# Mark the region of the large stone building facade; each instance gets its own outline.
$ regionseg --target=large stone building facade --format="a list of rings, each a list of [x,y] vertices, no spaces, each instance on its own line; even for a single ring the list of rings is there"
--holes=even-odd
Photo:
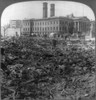
[[[50,17],[50,18],[36,19],[27,20],[23,20],[22,30],[22,34],[31,34],[29,35],[35,34],[39,36],[46,35],[48,36],[50,33],[54,33],[58,34],[59,33],[63,35],[64,33],[68,33],[68,28],[73,22],[73,20],[65,17]]]
[[[83,32],[84,34],[87,33],[89,30],[90,32],[90,20],[86,17],[80,17],[68,16],[64,17],[64,16],[59,17],[55,17],[55,6],[54,4],[50,4],[50,16],[49,18],[47,13],[48,11],[47,3],[45,1],[43,4],[43,18],[39,19],[26,19],[19,21],[17,19],[17,22],[13,20],[14,21],[9,22],[12,24],[9,26],[14,27],[20,27],[21,34],[24,35],[32,35],[34,34],[40,36],[45,36],[43,35],[49,36],[50,33],[54,33],[57,34],[58,37],[62,37],[67,34],[71,32],[72,31],[77,34],[78,33],[82,34]],[[73,31],[72,29],[73,27]]]
[[[74,22],[74,31],[75,33],[80,32],[80,33],[85,32],[85,33],[89,31],[90,31],[90,20],[86,17],[80,17],[78,18],[73,18]]]

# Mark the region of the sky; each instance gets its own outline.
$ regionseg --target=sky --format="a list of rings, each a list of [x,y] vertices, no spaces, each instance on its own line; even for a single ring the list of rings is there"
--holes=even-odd
[[[28,1],[30,2],[26,2],[16,3],[11,5],[6,8],[5,9],[2,14],[1,19],[1,26],[3,26],[9,23],[10,20],[19,19],[21,20],[26,18],[27,19],[34,18],[38,19],[36,18],[42,18],[43,16],[43,2],[45,1]],[[73,13],[73,15],[78,17],[81,16],[86,16],[91,20],[95,20],[95,17],[93,12],[91,8],[84,4],[74,2],[62,1],[46,1],[48,4],[48,17],[50,17],[50,4],[53,3],[55,4],[55,16],[66,16]]]

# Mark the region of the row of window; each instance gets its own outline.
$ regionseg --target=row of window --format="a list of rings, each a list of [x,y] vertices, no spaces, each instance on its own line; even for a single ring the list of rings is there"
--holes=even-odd
[[[55,24],[59,24],[59,21],[43,21],[41,22],[34,22],[34,25],[46,25]]]
[[[75,26],[79,26],[78,25],[83,27],[84,26],[90,27],[90,23],[82,22],[75,22]]]
[[[37,25],[48,25],[52,24],[52,25],[61,23],[59,24],[68,24],[68,21],[43,21],[41,22],[35,22],[33,23],[32,21],[31,25],[34,25],[32,24]],[[29,26],[30,24],[30,22],[28,22],[23,24],[26,26]]]
[[[54,24],[58,24],[59,22],[59,21],[52,21],[48,22],[49,21],[45,22],[34,22],[35,27],[37,25],[45,25]],[[75,27],[79,25],[78,24],[83,27],[90,27],[89,24],[82,22],[78,22],[80,23],[76,22],[75,25]],[[71,26],[72,25],[71,21],[69,24],[68,21],[61,21],[60,20],[60,24],[62,24],[66,25],[67,24]],[[25,23],[26,26],[29,26],[31,24],[29,23]],[[32,22],[32,24],[33,24],[33,23]],[[55,29],[55,28],[54,27],[54,29]],[[46,29],[45,28],[45,30],[46,30]],[[49,29],[48,28],[48,30],[49,30]]]
[[[40,28],[42,27],[38,28],[40,27],[36,27],[34,28],[23,28],[23,31],[29,31],[27,32],[34,31],[52,31],[50,30],[57,31],[65,31],[65,32],[69,30],[65,27],[50,27]],[[80,26],[77,28],[74,29],[77,30],[75,29],[79,30],[78,29],[82,31],[85,31],[90,29],[86,27],[80,27]]]
[[[78,28],[76,29],[80,28],[78,29],[84,31],[90,30],[90,24],[82,22],[80,22],[78,23],[80,24],[76,23],[75,28]],[[79,25],[79,26],[78,27],[78,25]]]
[[[23,31],[30,31],[30,28],[23,28]]]
[[[31,28],[24,28],[23,31],[52,31],[50,30],[57,31],[67,31],[67,28],[65,27],[50,27],[40,28],[42,27],[38,28],[40,27],[37,27],[33,28],[29,29]]]
[[[45,22],[34,22],[34,25],[48,25],[53,24],[51,25],[58,24],[71,24],[71,22],[65,21],[49,21]]]
[[[30,24],[28,21],[27,23],[22,23],[26,26],[29,26]]]

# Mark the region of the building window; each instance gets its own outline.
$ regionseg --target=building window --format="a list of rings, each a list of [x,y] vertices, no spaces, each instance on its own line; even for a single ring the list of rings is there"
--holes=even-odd
[[[31,30],[32,32],[32,27]]]
[[[58,27],[56,27],[56,30],[58,30]]]
[[[66,20],[65,22],[66,26],[68,23]]]
[[[47,26],[48,24],[48,20],[46,24]]]
[[[41,22],[41,26],[43,23],[44,22]]]
[[[55,30],[55,27],[52,28]]]
[[[62,24],[62,21],[60,21],[60,24]]]
[[[62,30],[61,26],[60,28],[60,32]]]

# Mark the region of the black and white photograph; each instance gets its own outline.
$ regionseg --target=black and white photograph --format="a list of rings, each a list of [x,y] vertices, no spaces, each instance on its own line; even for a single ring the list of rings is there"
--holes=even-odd
[[[1,52],[0,57],[1,55],[0,82],[0,96],[1,94],[0,100],[96,100],[96,87],[95,85],[96,77],[95,57],[96,59],[95,50],[95,38],[96,34],[95,23],[96,25],[95,18],[95,13],[91,7],[83,3],[72,1],[48,0],[42,0],[40,1],[27,1],[14,3],[6,7],[3,11],[1,17],[1,30],[0,34],[1,42],[0,46]]]

